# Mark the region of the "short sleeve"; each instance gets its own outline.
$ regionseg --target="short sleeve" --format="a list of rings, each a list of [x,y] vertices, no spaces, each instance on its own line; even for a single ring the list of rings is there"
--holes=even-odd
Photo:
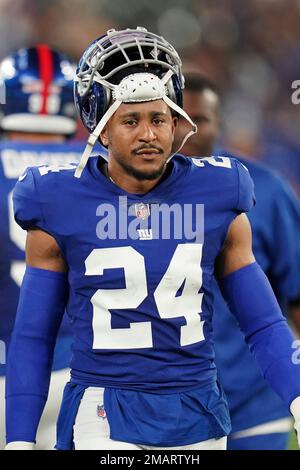
[[[33,227],[40,227],[43,225],[42,220],[42,214],[40,202],[38,197],[33,172],[29,167],[19,179],[14,189],[13,196],[14,215],[16,221],[23,229],[27,230]]]
[[[238,192],[237,205],[236,209],[238,213],[247,212],[251,210],[255,204],[254,184],[249,172],[246,166],[239,161],[235,160],[237,170],[238,178]]]

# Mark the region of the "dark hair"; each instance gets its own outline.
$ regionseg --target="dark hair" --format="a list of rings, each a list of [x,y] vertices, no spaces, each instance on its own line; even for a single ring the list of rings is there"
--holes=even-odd
[[[190,72],[184,74],[185,80],[185,90],[193,92],[197,92],[201,93],[205,90],[210,90],[216,94],[218,96],[220,95],[216,86],[213,82],[203,75],[197,72]]]

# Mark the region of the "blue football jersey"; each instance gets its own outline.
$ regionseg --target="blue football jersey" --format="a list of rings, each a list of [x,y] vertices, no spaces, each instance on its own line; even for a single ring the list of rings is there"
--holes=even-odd
[[[249,214],[253,237],[253,252],[258,262],[268,276],[278,300],[283,310],[287,300],[295,298],[300,292],[300,247],[299,243],[300,223],[300,203],[287,184],[273,172],[259,164],[238,158],[246,165],[254,182],[257,202],[255,207]],[[225,390],[231,414],[233,433],[241,430],[290,415],[288,409],[263,378],[256,362],[247,345],[234,317],[230,312],[222,297],[216,281],[213,286],[214,294],[214,311],[213,324],[215,339],[216,362],[220,380]]]
[[[190,159],[177,154],[170,163],[168,173],[162,181],[145,195],[127,193],[104,176],[99,168],[101,157],[91,158],[80,179],[74,178],[75,165],[59,167],[45,166],[30,169],[19,179],[14,192],[15,219],[22,228],[38,227],[55,237],[69,268],[68,275],[70,291],[67,312],[71,321],[74,337],[71,375],[74,383],[91,386],[112,387],[165,394],[191,390],[216,382],[212,333],[213,292],[212,287],[215,260],[223,244],[230,224],[239,213],[250,210],[254,203],[253,184],[247,169],[235,159],[224,157],[213,157],[205,159]]]
[[[0,339],[8,349],[10,336],[14,323],[19,295],[19,291],[25,269],[25,245],[26,233],[15,222],[14,217],[12,197],[14,187],[18,178],[28,166],[32,166],[44,164],[61,165],[71,161],[78,162],[83,150],[82,144],[33,144],[22,142],[2,141],[0,145],[0,240],[1,247],[0,252]],[[59,345],[56,351],[54,369],[66,367],[70,356],[67,338],[70,337],[70,329],[66,321],[62,327],[60,339],[64,338],[64,341],[58,341]],[[0,364],[0,375],[5,374],[5,364]]]

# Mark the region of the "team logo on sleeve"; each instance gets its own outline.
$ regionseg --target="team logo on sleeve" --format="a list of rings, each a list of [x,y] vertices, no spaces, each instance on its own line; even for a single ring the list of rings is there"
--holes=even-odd
[[[97,405],[97,415],[98,417],[104,419],[102,420],[106,419],[106,414],[103,403],[102,405]]]

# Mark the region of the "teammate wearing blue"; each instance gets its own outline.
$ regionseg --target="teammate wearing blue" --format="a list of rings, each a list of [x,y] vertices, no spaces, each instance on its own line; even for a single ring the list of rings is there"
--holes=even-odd
[[[298,429],[300,421],[300,369],[291,359],[293,339],[266,278],[252,254],[250,225],[245,214],[254,204],[253,183],[246,168],[236,160],[226,157],[191,159],[171,153],[178,113],[183,115],[192,126],[183,140],[196,131],[195,125],[181,107],[184,82],[180,59],[173,47],[162,38],[141,28],[119,31],[111,30],[91,44],[84,53],[77,69],[75,91],[76,102],[82,120],[91,133],[80,164],[71,169],[47,167],[30,169],[23,174],[14,191],[15,217],[20,226],[28,231],[26,253],[27,267],[23,282],[8,363],[6,398],[7,424],[7,449],[34,449],[36,430],[46,401],[54,341],[66,306],[74,331],[71,380],[66,386],[58,423],[57,449],[141,449],[163,448],[174,449],[224,449],[230,425],[227,403],[216,376],[212,332],[213,293],[211,283],[216,272],[223,290],[267,379],[290,407]],[[108,162],[100,156],[89,158],[98,137],[108,149]]]
[[[6,103],[0,105],[0,127],[1,131],[0,154],[0,209],[1,213],[0,234],[0,339],[8,351],[16,313],[21,283],[25,270],[25,248],[26,234],[14,221],[12,198],[12,192],[18,178],[28,166],[48,164],[55,165],[66,165],[70,162],[78,161],[82,152],[82,145],[69,143],[65,140],[76,132],[76,112],[73,100],[73,81],[74,67],[66,57],[43,44],[35,47],[22,49],[3,59],[0,65],[0,80],[6,87]],[[52,389],[44,419],[40,426],[39,443],[42,448],[52,447],[55,440],[55,423],[62,391],[60,384],[65,382],[70,359],[71,330],[66,318],[58,336],[53,365]],[[4,422],[4,393],[5,359],[0,366],[0,448],[5,447]]]
[[[259,369],[245,342],[234,317],[230,312],[222,297],[216,282],[214,288],[214,309],[213,324],[218,375],[224,388],[229,405],[232,424],[232,431],[228,440],[228,449],[261,449],[278,450],[287,448],[291,419],[288,408],[262,377]],[[267,275],[281,307],[286,310],[288,301],[296,300],[300,292],[300,254],[299,245],[300,223],[300,204],[287,182],[259,164],[238,157],[240,161],[247,166],[255,185],[256,205],[249,214],[252,229],[254,254],[258,262]],[[183,152],[188,156],[199,155],[207,156],[218,153],[216,146],[220,128],[220,105],[218,93],[214,85],[204,77],[195,72],[185,75],[184,108],[198,126],[198,132],[184,145]],[[179,127],[179,134],[186,132],[183,121]],[[227,154],[222,150],[222,155]]]

